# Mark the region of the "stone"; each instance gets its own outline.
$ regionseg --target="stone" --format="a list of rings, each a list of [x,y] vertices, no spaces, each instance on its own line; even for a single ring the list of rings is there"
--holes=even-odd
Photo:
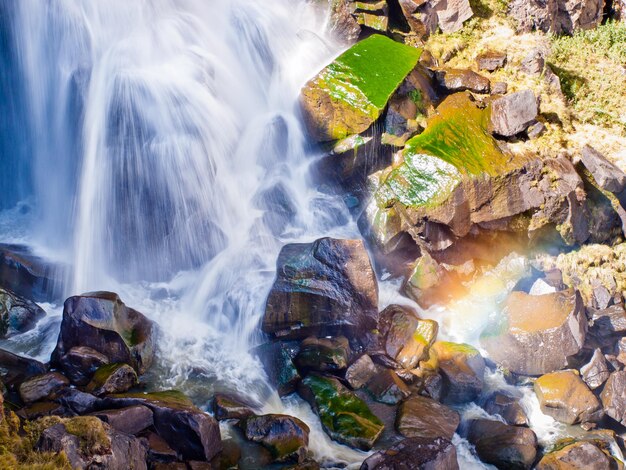
[[[520,404],[519,399],[504,392],[494,392],[486,401],[482,408],[490,415],[499,415],[508,425],[523,426],[528,426],[529,422],[526,413]]]
[[[135,435],[153,425],[153,413],[148,407],[141,405],[137,405],[118,409],[97,411],[92,414],[115,429],[126,434]]]
[[[489,79],[469,69],[444,69],[436,72],[436,78],[439,85],[442,88],[448,93],[453,93],[468,90],[475,93],[486,94],[490,93],[490,83]]]
[[[363,354],[347,368],[345,375],[345,379],[352,388],[356,390],[365,386],[380,370],[378,366],[374,363],[369,355]]]
[[[253,351],[258,356],[271,383],[277,390],[280,396],[285,396],[294,392],[300,379],[299,373],[293,361],[299,350],[299,343],[295,342],[282,342],[276,342],[266,343],[255,348]]]
[[[543,375],[535,381],[534,389],[537,396],[543,413],[548,415],[561,422],[568,424],[573,424],[598,421],[602,416],[602,407],[598,399],[582,380],[578,374],[571,370],[564,370]]]
[[[572,2],[568,0],[512,0],[508,6],[510,15],[517,23],[519,31],[526,32],[537,30],[559,34],[563,33],[570,34],[579,29],[592,29],[599,25],[603,17],[604,0],[585,0]]]
[[[570,469],[601,470],[610,470],[619,468],[615,464],[614,460],[595,445],[590,442],[583,441],[571,444],[557,450],[547,453],[539,462],[535,468],[538,470],[566,470]]]
[[[534,139],[538,138],[545,133],[546,129],[546,128],[545,124],[539,121],[532,124],[527,128],[526,132],[529,139]]]
[[[236,398],[219,393],[215,395],[213,401],[213,410],[215,418],[220,421],[222,420],[235,419],[242,419],[254,415],[253,409],[241,402]]]
[[[0,379],[5,386],[9,388],[14,388],[18,386],[23,382],[28,379],[35,376],[45,374],[48,369],[43,363],[29,358],[23,357],[2,349],[0,349]]]
[[[539,49],[533,49],[526,55],[522,61],[521,66],[521,70],[526,73],[532,75],[539,75],[543,73],[545,68],[545,59],[543,51]]]
[[[512,469],[530,469],[535,461],[537,450],[537,439],[535,434],[530,428],[508,425],[501,422],[484,419],[470,420],[467,440],[475,446],[476,452],[483,462],[494,465],[499,468]]]
[[[360,470],[459,470],[456,449],[450,440],[443,438],[424,438],[418,437],[406,439],[395,444],[388,449],[379,451],[369,456],[361,465]]]
[[[343,240],[328,238],[323,238],[309,244],[292,244],[284,246],[279,255],[277,262],[277,277],[268,297],[262,328],[264,332],[281,338],[304,338],[310,335],[330,335],[342,333],[349,337],[374,329],[378,319],[378,289],[376,279],[365,246],[361,240]]]
[[[583,164],[592,175],[598,185],[605,190],[617,194],[622,192],[626,187],[626,174],[618,167],[613,163],[606,159],[606,157],[589,145],[585,145],[582,149],[581,156],[581,160]]]
[[[327,371],[335,372],[346,368],[348,364],[348,360],[350,349],[348,341],[345,337],[333,338],[322,338],[308,337],[300,344],[300,350],[296,356],[294,361],[299,370],[304,371],[311,370],[324,372]]]
[[[100,399],[90,394],[74,388],[68,388],[63,390],[55,400],[56,401],[69,410],[78,415],[82,415],[90,413],[99,407]]]
[[[367,392],[371,395],[373,399],[381,403],[392,405],[399,403],[402,399],[408,397],[411,393],[406,385],[398,376],[394,371],[388,369],[384,369],[377,374],[367,383],[366,388]]]
[[[481,344],[496,363],[512,372],[523,375],[541,375],[567,367],[569,357],[578,354],[584,345],[587,323],[583,304],[579,293],[573,289],[553,293],[534,296],[518,291],[511,293],[507,299],[500,317],[482,335],[480,340]]]
[[[626,371],[617,371],[612,373],[611,373],[600,395],[600,397],[604,411],[607,415],[623,425],[626,425]]]
[[[20,397],[24,403],[31,403],[45,399],[53,399],[69,386],[69,380],[64,376],[57,372],[48,372],[48,373],[32,377],[23,382],[19,387]]]
[[[365,28],[379,32],[385,33],[387,31],[389,22],[388,13],[388,6],[386,0],[364,0],[352,2],[353,17],[355,18],[358,24]]]
[[[87,390],[97,396],[101,396],[107,394],[122,393],[127,391],[138,383],[138,378],[134,369],[127,364],[117,363],[112,364],[107,364],[102,366],[95,372],[91,381],[87,386]]]
[[[412,438],[416,437],[433,439],[442,437],[451,440],[460,423],[460,416],[456,411],[432,399],[418,395],[415,395],[402,402],[398,408],[395,425],[398,432],[403,436],[408,438]]]
[[[622,304],[610,306],[604,309],[599,309],[589,308],[588,310],[590,314],[590,322],[589,333],[598,338],[607,337],[615,337],[626,333],[626,312]]]
[[[488,51],[478,55],[476,58],[476,65],[479,70],[486,70],[492,72],[501,68],[505,66],[507,60],[507,56],[506,52],[492,51]]]
[[[26,332],[34,328],[37,322],[46,315],[44,310],[36,304],[6,289],[0,288],[0,338],[13,336],[13,335]]]
[[[72,348],[64,355],[59,360],[59,367],[73,384],[78,385],[87,385],[98,368],[109,363],[109,359],[103,354],[91,348],[82,346]]]
[[[491,85],[491,94],[494,95],[503,95],[507,93],[508,89],[508,84],[505,82],[496,82]]]
[[[409,73],[417,64],[420,54],[420,50],[401,44],[381,35],[373,35],[351,47],[306,84],[301,91],[300,103],[307,129],[312,138],[319,142],[333,141],[364,132],[378,119],[391,96]]]
[[[440,371],[443,379],[443,385],[444,403],[466,403],[474,400],[479,396],[483,389],[486,364],[479,351],[469,345],[448,342],[438,341],[432,347],[438,359]]]
[[[581,367],[580,370],[583,380],[592,391],[600,387],[610,376],[610,372],[608,364],[600,349],[596,349],[588,363]]]
[[[126,363],[133,367],[140,376],[152,365],[154,354],[156,328],[152,321],[139,312],[126,306],[117,294],[109,292],[93,292],[68,298],[64,304],[63,317],[56,347],[52,354],[51,362],[61,367],[60,359],[74,347],[81,346],[88,347],[104,355],[113,363]]]
[[[526,130],[535,120],[538,114],[537,100],[534,94],[531,90],[524,90],[497,98],[491,102],[491,127],[494,134],[506,137],[511,137]]]
[[[384,428],[384,424],[370,409],[367,404],[344,386],[337,379],[316,374],[311,374],[302,380],[298,389],[299,394],[308,402],[319,417],[324,431],[335,441],[362,450],[370,450],[381,434]]]
[[[164,439],[163,439],[157,434],[153,432],[148,432],[143,434],[142,434],[147,441],[148,447],[148,454],[150,462],[175,462],[178,458],[177,452],[170,447]]]
[[[473,16],[473,12],[469,0],[450,0],[446,1],[434,0],[399,0],[399,2],[403,15],[412,31],[422,40],[427,39],[430,34],[435,32],[439,26],[443,32],[448,33],[455,32],[462,28],[464,22]]]
[[[331,9],[329,23],[329,30],[331,34],[341,42],[345,44],[352,44],[358,39],[361,32],[361,26],[352,14],[352,8],[353,2],[350,0],[334,0],[330,3]]]
[[[269,450],[275,460],[279,462],[287,462],[292,461],[299,462],[303,462],[306,456],[309,442],[309,429],[307,425],[299,419],[285,415],[265,415],[261,416],[250,416],[240,420],[239,425],[247,439],[254,442],[258,442]]]

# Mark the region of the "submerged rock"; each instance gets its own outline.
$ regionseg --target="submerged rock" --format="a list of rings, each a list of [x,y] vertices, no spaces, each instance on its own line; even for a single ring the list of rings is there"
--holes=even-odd
[[[441,438],[452,439],[460,423],[460,417],[458,413],[452,409],[432,399],[417,395],[402,402],[398,409],[395,423],[397,431],[405,437],[410,438],[416,437],[427,438]]]
[[[248,440],[260,443],[269,450],[275,460],[279,462],[286,462],[290,461],[301,462],[305,459],[308,447],[309,437],[309,429],[307,425],[297,418],[285,415],[265,415],[261,416],[250,416],[243,419],[239,422],[239,426]]]
[[[513,372],[524,375],[540,375],[567,367],[567,358],[574,355],[582,349],[586,334],[587,322],[581,298],[577,291],[570,290],[535,296],[520,292],[513,292],[509,295],[499,319],[484,332],[480,339],[481,343],[495,362]]]
[[[530,469],[535,460],[537,452],[537,439],[535,434],[530,428],[507,425],[501,422],[484,419],[470,421],[467,440],[475,446],[476,452],[482,461],[504,469]]]
[[[444,401],[450,403],[464,403],[475,400],[479,396],[483,389],[486,364],[478,350],[469,345],[439,341],[433,344],[433,349],[439,362],[440,371],[443,378],[443,387]]]
[[[308,401],[320,418],[323,428],[331,438],[343,444],[362,450],[370,450],[383,431],[384,426],[382,422],[369,408],[366,403],[345,387],[336,379],[315,374],[311,374],[302,380],[298,390],[301,396]]]
[[[0,338],[26,332],[34,328],[37,322],[45,316],[45,311],[35,303],[23,298],[8,290],[0,288]]]
[[[279,255],[277,262],[277,277],[268,297],[262,328],[264,332],[283,338],[304,338],[310,335],[324,335],[342,333],[348,336],[365,332],[376,327],[378,316],[378,289],[375,276],[365,246],[361,240],[341,240],[329,238],[322,238],[310,244],[292,244],[284,246]]]
[[[359,470],[459,470],[456,449],[450,440],[443,438],[422,438],[418,437],[406,439],[394,445],[388,449],[379,451],[369,456],[363,463]]]
[[[61,359],[74,347],[83,346],[88,347],[106,356],[110,362],[126,363],[132,366],[139,374],[143,374],[150,366],[153,360],[156,329],[153,323],[139,312],[126,306],[117,294],[108,292],[94,292],[68,298],[64,306],[62,323],[56,347],[52,354],[52,362],[62,367]]]
[[[398,43],[381,35],[374,35],[355,45],[341,55],[304,86],[301,93],[300,101],[307,127],[312,137],[319,142],[338,140],[353,134],[358,134],[366,130],[378,119],[392,94],[416,65],[420,55],[420,50]]]

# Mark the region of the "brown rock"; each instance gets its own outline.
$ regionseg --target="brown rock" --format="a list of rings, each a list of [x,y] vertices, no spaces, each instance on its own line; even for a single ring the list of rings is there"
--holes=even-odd
[[[406,385],[398,376],[394,371],[388,369],[384,369],[367,382],[366,389],[377,402],[394,405],[410,395],[410,391]]]
[[[522,61],[521,66],[522,71],[531,75],[539,75],[544,72],[545,64],[545,59],[543,51],[539,49],[534,49],[527,54]]]
[[[460,416],[456,411],[429,398],[417,395],[402,402],[398,409],[396,417],[396,430],[405,437],[411,438],[415,437],[428,438],[434,438],[443,437],[448,439],[452,438],[458,427],[460,422]]]
[[[492,84],[491,89],[491,94],[494,95],[503,95],[507,93],[508,89],[508,84],[505,82],[496,82]]]
[[[545,455],[536,466],[536,470],[567,470],[571,469],[600,470],[611,470],[619,468],[615,464],[614,460],[595,445],[590,442],[574,442],[558,450]]]
[[[254,415],[253,409],[233,397],[227,396],[223,394],[215,394],[213,402],[213,407],[214,415],[217,420],[238,419],[242,419]]]
[[[470,345],[439,341],[433,344],[432,349],[438,358],[440,371],[443,378],[444,401],[448,403],[463,403],[475,400],[481,393],[484,385],[485,361],[477,350]]]
[[[264,415],[262,416],[250,416],[241,420],[239,426],[248,440],[259,443],[268,449],[275,461],[282,462],[291,461],[302,462],[306,456],[309,440],[309,429],[307,425],[299,419],[285,415]]]
[[[488,51],[477,56],[476,59],[477,68],[480,70],[486,70],[492,72],[500,68],[504,67],[507,59],[507,55],[506,52]]]
[[[608,364],[600,349],[596,349],[593,354],[589,362],[580,368],[583,380],[591,390],[594,390],[601,386],[610,376],[610,372]]]
[[[535,433],[527,427],[510,426],[498,421],[480,419],[470,421],[468,436],[469,442],[474,445],[477,453],[483,462],[492,464],[499,468],[512,469],[530,469],[536,457],[537,439]]]
[[[444,69],[436,72],[436,78],[439,86],[449,93],[452,93],[467,90],[471,91],[475,93],[488,94],[490,90],[490,83],[489,79],[474,72],[468,69]]]
[[[102,366],[95,372],[91,382],[87,385],[87,390],[97,396],[101,396],[106,394],[119,393],[125,392],[138,383],[138,378],[134,369],[127,364],[115,363]]]
[[[369,355],[365,354],[360,357],[352,364],[348,368],[346,371],[345,378],[352,388],[356,390],[361,388],[367,384],[375,375],[379,373],[380,369],[372,360]]]
[[[340,41],[346,44],[354,43],[358,38],[361,32],[361,27],[354,16],[352,14],[352,8],[353,2],[350,0],[333,0],[331,3],[330,23],[329,31]]]
[[[604,0],[585,0],[572,2],[568,0],[514,0],[509,3],[509,15],[516,20],[520,31],[529,32],[533,30],[539,30],[558,34],[563,33],[571,34],[577,29],[591,29],[600,24],[603,14]]]
[[[153,412],[148,408],[141,405],[137,405],[119,409],[107,410],[103,410],[92,413],[92,415],[97,417],[118,431],[128,434],[134,435],[153,425]]]
[[[510,94],[509,94],[494,100],[491,105],[491,126],[494,134],[500,135],[506,137],[511,137],[527,129],[536,119],[538,112],[537,100],[534,94],[530,89]]]
[[[26,403],[31,403],[45,399],[51,399],[56,397],[61,392],[69,386],[69,380],[64,376],[57,372],[50,372],[45,374],[33,377],[22,383],[19,388],[20,398]]]
[[[379,451],[369,456],[363,463],[359,470],[458,470],[456,448],[448,439],[440,438],[418,438],[406,439],[394,445],[388,449]]]
[[[611,373],[600,396],[605,414],[624,425],[626,425],[626,371],[619,371]]]
[[[350,348],[348,340],[344,337],[332,338],[320,338],[310,337],[302,341],[299,352],[296,356],[294,361],[299,370],[311,370],[324,372],[329,371],[337,371],[345,369],[348,364],[348,359],[350,352]]]
[[[606,157],[589,145],[585,145],[582,150],[581,161],[593,176],[595,180],[601,188],[612,193],[621,193],[626,187],[626,174],[621,169],[611,162],[606,159]]]
[[[520,404],[518,399],[503,392],[494,392],[487,400],[483,407],[487,413],[492,415],[496,414],[500,416],[505,420],[507,424],[519,426],[526,426],[529,424],[527,416]]]
[[[109,359],[103,354],[91,348],[82,346],[72,348],[64,355],[59,360],[59,365],[71,382],[76,385],[86,385],[90,381],[97,369],[104,365],[109,363]]]
[[[29,378],[43,374],[49,369],[44,364],[38,361],[20,356],[0,348],[0,379],[5,386],[11,388],[16,387]]]

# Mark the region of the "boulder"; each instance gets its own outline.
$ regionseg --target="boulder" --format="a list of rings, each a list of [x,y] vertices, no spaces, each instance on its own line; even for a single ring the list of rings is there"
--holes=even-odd
[[[378,316],[378,289],[375,276],[365,246],[361,240],[343,240],[328,238],[323,238],[309,244],[292,244],[284,246],[279,255],[277,263],[277,277],[268,297],[262,328],[264,332],[283,338],[304,338],[310,335],[330,335],[341,332],[348,336],[360,334],[376,327]]]
[[[215,395],[213,401],[213,409],[214,415],[217,420],[238,419],[242,419],[254,415],[253,410],[248,406],[237,399],[220,393]]]
[[[537,452],[537,439],[535,434],[530,428],[515,426],[511,426],[498,421],[485,419],[470,420],[467,439],[470,443],[475,446],[476,452],[482,461],[503,469],[530,469],[535,460]]]
[[[496,82],[491,85],[491,94],[494,95],[503,95],[507,93],[508,89],[508,84],[505,82]]]
[[[458,413],[452,409],[432,399],[418,395],[416,395],[402,402],[398,408],[395,425],[398,432],[403,436],[408,438],[412,438],[416,437],[433,439],[442,437],[451,440],[460,423],[460,417]]]
[[[453,93],[468,90],[475,93],[486,94],[490,93],[490,81],[485,77],[469,69],[443,69],[436,72],[436,78],[439,86],[448,93]]]
[[[535,468],[537,470],[568,470],[572,469],[589,470],[613,470],[619,468],[614,459],[591,442],[582,441],[573,443],[544,455]]]
[[[616,371],[610,375],[600,395],[604,412],[616,421],[626,426],[626,371]]]
[[[486,70],[492,72],[505,66],[507,60],[507,56],[506,52],[495,51],[491,50],[480,54],[476,58],[476,65],[479,70]]]
[[[38,361],[20,356],[0,348],[0,379],[5,386],[9,388],[13,388],[18,386],[27,379],[35,376],[45,374],[48,370],[46,365]]]
[[[91,348],[82,346],[73,347],[64,355],[59,358],[59,368],[63,370],[65,374],[74,385],[86,385],[91,379],[98,368],[109,363],[109,359],[103,354]]]
[[[378,402],[390,405],[395,405],[404,398],[408,397],[411,393],[407,386],[400,378],[397,373],[389,369],[383,369],[367,382],[366,389],[372,398]]]
[[[598,185],[603,189],[612,193],[620,194],[626,187],[626,174],[618,167],[613,163],[606,159],[606,157],[589,145],[585,145],[582,150],[581,155],[581,160],[583,164],[592,175]]]
[[[417,437],[403,440],[387,449],[379,451],[369,456],[361,466],[359,470],[459,470],[456,449],[450,440],[443,438],[425,438]]]
[[[583,0],[579,1],[561,0],[514,0],[509,3],[509,15],[517,22],[519,30],[525,32],[536,30],[558,34],[564,33],[571,34],[578,29],[592,29],[599,25],[603,17],[604,0]]]
[[[19,393],[21,398],[24,403],[31,403],[42,400],[55,398],[65,389],[69,386],[69,380],[64,376],[57,372],[48,372],[48,373],[32,377],[21,383],[19,387]]]
[[[380,35],[373,35],[351,47],[306,84],[301,92],[300,102],[307,128],[311,136],[319,142],[338,140],[364,131],[376,121],[384,109],[390,97],[417,63],[420,55],[420,50],[402,44]]]
[[[45,311],[35,303],[23,298],[8,290],[0,288],[0,338],[11,336],[28,331],[35,327],[36,323],[45,316]]]
[[[114,363],[101,366],[94,374],[92,379],[88,385],[86,390],[97,396],[101,396],[106,394],[121,393],[125,392],[138,383],[138,378],[134,369],[126,364]]]
[[[325,431],[333,440],[352,447],[363,450],[370,450],[383,431],[384,426],[382,422],[369,408],[366,403],[340,383],[337,379],[316,374],[311,374],[301,381],[298,390],[299,394],[308,402],[320,418],[321,423]]]
[[[355,390],[364,387],[375,375],[379,373],[381,368],[374,363],[369,355],[363,354],[346,369],[345,378],[349,385]]]
[[[613,305],[603,309],[587,308],[590,315],[590,320],[589,334],[599,339],[608,338],[609,342],[613,342],[618,336],[626,334],[626,312],[623,305]]]
[[[299,370],[304,371],[311,370],[324,372],[327,371],[337,371],[345,369],[348,364],[348,360],[350,349],[348,341],[345,337],[333,338],[317,338],[311,337],[305,339],[300,346],[300,350],[295,358],[295,363]]]
[[[126,434],[135,435],[153,425],[153,413],[148,407],[141,405],[137,405],[118,409],[97,411],[92,414],[116,430]]]
[[[534,94],[531,90],[526,90],[513,93],[494,99],[491,104],[491,128],[493,133],[505,137],[510,137],[525,131],[535,120],[538,114],[537,100]]]
[[[299,342],[281,342],[276,342],[266,343],[254,348],[253,352],[258,356],[262,364],[271,384],[275,387],[280,396],[285,396],[294,392],[300,379],[300,375],[293,361],[299,350]]]
[[[358,24],[365,28],[384,33],[387,31],[389,22],[388,13],[388,6],[386,0],[366,0],[362,1],[356,1],[352,2],[352,14]]]
[[[88,347],[106,356],[109,362],[124,363],[131,365],[140,376],[149,368],[153,360],[154,353],[156,328],[153,323],[141,313],[125,305],[117,294],[109,292],[95,292],[68,298],[64,304],[63,317],[56,347],[50,360],[61,368],[61,360],[72,348],[80,346]]]
[[[399,0],[402,12],[411,30],[424,40],[439,27],[443,32],[448,33],[456,32],[462,28],[464,22],[473,16],[473,12],[469,0]]]
[[[239,422],[239,426],[248,440],[259,443],[269,450],[275,460],[279,462],[287,462],[292,461],[299,462],[303,462],[307,453],[309,438],[309,429],[307,425],[297,418],[285,415],[265,415],[261,416],[250,416],[243,419]]]
[[[592,391],[600,387],[610,376],[610,372],[608,364],[600,349],[596,349],[588,363],[581,367],[580,370],[583,380]]]
[[[333,36],[343,43],[348,44],[354,43],[359,37],[361,33],[361,26],[352,14],[353,0],[332,0],[330,3],[331,10],[329,20],[329,30]]]
[[[542,411],[558,421],[568,424],[584,423],[591,421],[598,421],[602,416],[602,407],[598,399],[582,380],[578,374],[571,370],[564,370],[543,375],[535,381],[534,390],[539,400]]]
[[[573,288],[563,291],[535,296],[517,291],[511,293],[507,299],[503,310],[498,320],[483,333],[480,340],[482,345],[497,364],[515,373],[525,375],[540,375],[564,368],[568,363],[568,357],[575,355],[582,349],[585,338],[587,322],[581,297]]]
[[[495,392],[488,397],[483,406],[484,410],[491,415],[499,415],[508,425],[527,426],[529,423],[526,413],[519,403],[519,399],[503,392]]]
[[[54,400],[72,412],[78,415],[83,415],[92,412],[100,407],[101,400],[89,393],[84,392],[74,388],[67,388],[61,392],[61,394]]]
[[[479,396],[483,389],[486,364],[478,350],[469,345],[438,341],[432,347],[438,359],[440,371],[443,379],[443,387],[444,401],[448,403],[466,403],[474,400]]]
[[[527,74],[536,76],[540,75],[544,72],[545,68],[545,54],[543,50],[538,48],[530,51],[524,58],[521,63],[521,70]]]

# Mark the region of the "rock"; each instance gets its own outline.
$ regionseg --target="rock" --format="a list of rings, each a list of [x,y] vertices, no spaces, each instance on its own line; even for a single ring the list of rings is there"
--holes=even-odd
[[[532,75],[539,75],[543,73],[545,68],[545,59],[543,51],[539,49],[533,49],[526,55],[522,61],[521,66],[521,70],[526,73]]]
[[[519,399],[503,392],[494,392],[486,401],[483,407],[485,411],[491,415],[497,414],[503,418],[508,425],[523,426],[528,426],[529,422],[526,413],[519,403]]]
[[[299,349],[299,343],[295,342],[273,342],[271,343],[266,343],[257,347],[253,350],[263,364],[266,373],[271,383],[277,390],[280,396],[286,396],[295,391],[297,384],[300,380],[300,376],[293,362],[294,359]]]
[[[131,393],[112,395],[108,396],[102,400],[102,407],[115,409],[139,405],[143,405],[151,409],[153,413],[154,427],[160,437],[164,439],[171,448],[175,450],[186,460],[194,460],[209,461],[222,450],[219,424],[214,418],[195,407],[189,399],[181,393],[176,391],[163,391],[150,393]]]
[[[529,139],[535,139],[541,136],[546,130],[546,125],[541,122],[534,122],[536,123],[530,125],[527,130],[527,135]]]
[[[112,470],[126,470],[130,468],[138,470],[147,470],[146,460],[147,450],[140,440],[131,436],[116,431],[95,417],[76,417],[54,425],[44,430],[36,445],[36,449],[41,452],[64,452],[73,468],[104,468]]]
[[[552,452],[546,454],[536,466],[536,470],[565,470],[569,469],[602,470],[610,470],[618,468],[612,458],[590,442],[583,441],[571,444]]]
[[[377,374],[367,383],[366,388],[369,394],[378,402],[390,405],[395,405],[403,399],[409,396],[411,392],[405,384],[394,371],[388,369],[384,369]]]
[[[0,337],[8,337],[31,330],[41,318],[45,317],[45,311],[35,303],[23,298],[8,290],[0,288]]]
[[[142,435],[144,435],[147,441],[148,447],[148,454],[150,462],[175,462],[178,458],[176,451],[171,448],[164,439],[163,439],[157,434],[153,432],[148,432]]]
[[[499,320],[483,333],[480,340],[482,345],[496,363],[512,372],[523,375],[540,375],[567,367],[569,357],[577,354],[583,346],[586,332],[586,320],[583,303],[578,292],[572,289],[549,294],[532,296],[523,292],[513,292],[509,295]]]
[[[599,25],[603,16],[604,0],[585,0],[572,2],[568,0],[514,0],[509,3],[509,15],[517,22],[519,31],[528,32],[535,30],[540,30],[546,32],[571,34],[577,29],[592,29]]]
[[[24,403],[31,403],[45,399],[52,399],[59,395],[59,393],[69,386],[69,380],[64,376],[57,372],[50,372],[45,374],[32,377],[23,382],[19,387],[20,397]]]
[[[156,331],[154,324],[141,313],[125,305],[117,294],[108,292],[95,292],[68,298],[64,304],[63,317],[59,336],[56,347],[50,360],[61,368],[61,358],[73,348],[79,346],[88,347],[104,355],[112,362],[130,364],[140,376],[151,366],[154,354],[154,338]]]
[[[470,421],[467,440],[475,446],[476,452],[482,461],[505,469],[530,469],[535,460],[537,449],[537,439],[535,433],[528,428],[508,425],[501,422],[484,419]]]
[[[39,401],[25,406],[16,412],[19,417],[26,420],[33,421],[49,416],[68,416],[68,410],[58,403],[49,401]]]
[[[491,127],[494,134],[506,137],[510,137],[526,130],[529,125],[533,123],[537,116],[538,112],[537,100],[534,94],[530,89],[518,92],[509,94],[496,99],[491,103]]]
[[[214,415],[217,420],[238,419],[242,419],[255,414],[252,409],[235,398],[221,394],[215,394],[213,402],[213,407]]]
[[[345,378],[346,380],[353,389],[359,389],[363,387],[380,371],[378,366],[374,363],[369,355],[364,354],[351,364],[346,371]]]
[[[395,424],[397,430],[403,437],[412,438],[416,437],[433,439],[442,437],[451,440],[460,423],[460,417],[458,413],[452,409],[432,399],[422,396],[416,395],[402,402],[398,409]]]
[[[87,386],[87,390],[97,396],[101,396],[107,394],[121,393],[125,392],[138,383],[138,378],[134,369],[127,364],[115,363],[102,366],[95,372],[91,381]]]
[[[601,386],[610,376],[609,366],[605,358],[600,349],[596,349],[593,354],[589,362],[580,368],[583,380],[591,390],[594,390]]]
[[[623,305],[613,305],[603,309],[599,309],[589,308],[591,324],[589,328],[589,333],[598,338],[609,337],[613,338],[616,336],[626,334],[626,312]]]
[[[338,140],[365,131],[378,119],[392,94],[416,65],[420,54],[419,50],[399,43],[380,35],[373,35],[353,46],[341,55],[304,86],[301,93],[300,102],[307,128],[311,136],[319,142]],[[339,94],[335,90],[343,90]]]
[[[436,78],[439,85],[442,88],[448,93],[453,93],[468,90],[475,93],[488,94],[490,90],[490,80],[468,69],[444,69],[436,72]]]
[[[357,40],[361,32],[361,27],[354,16],[352,14],[352,8],[353,2],[350,0],[334,0],[330,2],[331,10],[329,21],[329,30],[333,36],[337,38],[341,42],[347,44],[352,44]]]
[[[626,425],[626,371],[616,371],[610,375],[600,395],[604,411],[607,415],[623,425]]]
[[[621,193],[626,187],[626,174],[618,167],[607,159],[599,152],[589,145],[585,145],[582,150],[581,159],[582,163],[589,171],[599,186],[603,189],[612,193]]]
[[[100,399],[92,395],[73,388],[67,388],[61,392],[61,393],[56,399],[57,402],[74,413],[79,415],[83,415],[92,412],[98,407],[99,409]]]
[[[319,335],[332,335],[340,332],[349,337],[376,328],[378,316],[378,290],[375,276],[366,250],[361,240],[341,240],[329,238],[322,238],[310,244],[292,244],[284,246],[279,255],[277,263],[277,277],[268,297],[262,328],[264,332],[283,338],[303,338],[312,334]]]
[[[285,415],[265,415],[261,416],[250,416],[241,420],[239,426],[248,440],[260,443],[270,451],[274,459],[279,462],[293,461],[298,462],[303,462],[307,453],[309,438],[309,429],[307,425],[297,418]]]
[[[412,31],[424,40],[439,27],[446,33],[450,33],[455,32],[462,28],[464,22],[474,15],[468,0],[450,0],[446,1],[432,0],[399,0],[402,12]]]
[[[488,51],[478,55],[475,60],[478,70],[486,70],[492,72],[502,67],[506,64],[507,56],[506,52],[492,51]]]
[[[442,438],[422,438],[418,437],[403,440],[386,450],[379,451],[371,455],[365,460],[359,469],[363,470],[459,470],[456,449],[450,440]]]
[[[491,85],[491,94],[494,95],[503,95],[507,93],[508,89],[508,84],[505,82],[496,82]]]
[[[432,348],[436,354],[439,362],[440,371],[443,378],[444,401],[448,403],[464,403],[475,400],[482,393],[486,363],[478,351],[470,345],[439,341],[434,343]]]
[[[137,405],[118,409],[97,411],[92,414],[115,429],[126,434],[135,435],[153,425],[153,413],[148,407],[141,405]]]
[[[86,385],[91,379],[98,368],[109,363],[109,359],[103,354],[91,348],[82,346],[71,348],[68,352],[59,359],[59,366],[72,383],[76,385]]]
[[[39,361],[19,356],[8,351],[0,349],[0,379],[5,386],[11,388],[16,387],[27,379],[47,372],[47,367]]]
[[[403,286],[403,290],[405,294],[416,302],[423,308],[427,308],[438,303],[445,303],[447,299],[444,293],[448,293],[451,289],[446,288],[450,277],[448,273],[431,255],[424,251],[418,259],[412,264],[412,269]]]
[[[350,349],[348,341],[345,337],[333,338],[317,338],[311,337],[305,339],[301,344],[300,350],[295,358],[295,363],[300,370],[330,371],[338,371],[347,368]]]
[[[388,13],[388,6],[386,0],[363,0],[365,1],[353,2],[353,14],[358,24],[366,28],[383,33],[387,31],[389,22]]]
[[[535,381],[534,389],[544,413],[563,423],[570,424],[593,421],[598,421],[602,416],[602,408],[600,402],[583,381],[578,374],[571,370],[564,370],[543,375]]]
[[[307,401],[318,415],[325,431],[333,440],[352,447],[363,450],[370,450],[382,432],[384,427],[382,422],[369,408],[366,403],[345,387],[336,379],[315,374],[311,374],[301,381],[298,390],[299,394]]]

